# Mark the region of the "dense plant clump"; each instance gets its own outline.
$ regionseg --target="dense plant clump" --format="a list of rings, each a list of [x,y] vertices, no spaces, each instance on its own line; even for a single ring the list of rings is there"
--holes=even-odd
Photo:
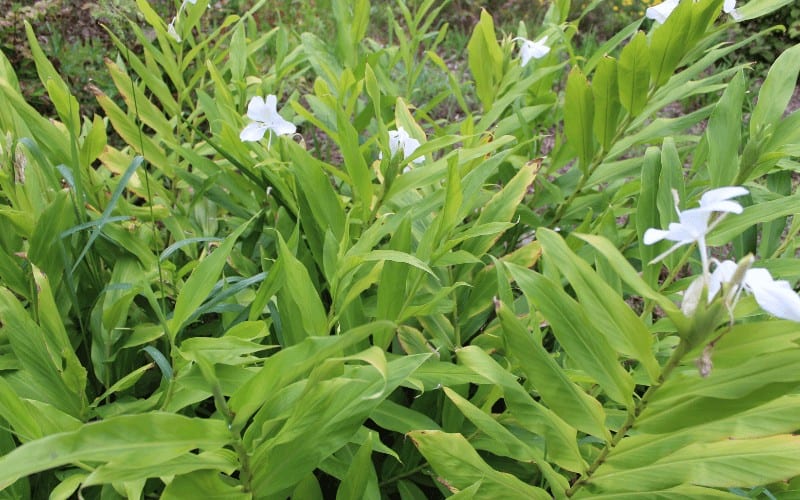
[[[532,22],[497,25],[488,10],[479,11],[454,60],[445,4],[431,0],[387,4],[339,0],[303,4],[328,10],[324,32],[278,19],[293,3],[181,1],[164,6],[100,2],[131,21],[109,31],[105,73],[113,90],[89,84],[97,113],[88,113],[63,71],[43,51],[35,22],[23,22],[26,49],[53,113],[33,104],[5,48],[0,61],[0,220],[0,498],[612,498],[796,498],[800,489],[800,297],[794,287],[800,275],[800,194],[795,193],[800,154],[800,111],[787,110],[800,72],[800,44],[778,55],[756,94],[748,94],[748,64],[730,61],[774,31],[746,29],[792,2],[788,0],[672,0],[650,5],[611,36],[589,44],[578,32],[601,1],[580,8],[566,0],[546,4]],[[701,104],[689,112],[667,118],[663,109],[691,98]],[[385,19],[388,30],[369,28],[374,19]]]

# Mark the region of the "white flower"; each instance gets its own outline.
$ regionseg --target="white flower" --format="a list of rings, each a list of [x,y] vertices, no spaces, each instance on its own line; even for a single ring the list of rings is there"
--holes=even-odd
[[[698,208],[678,212],[679,222],[674,222],[670,223],[667,230],[651,228],[646,231],[643,237],[643,241],[646,245],[650,245],[665,239],[677,242],[675,247],[696,242],[707,234],[708,230],[708,222],[711,213],[707,211]]]
[[[774,280],[768,271],[762,268],[749,269],[745,277],[745,287],[755,298],[760,307],[776,317],[800,322],[800,298],[787,281],[783,280]]]
[[[679,218],[679,222],[670,223],[667,230],[651,228],[647,230],[643,236],[643,244],[650,245],[665,239],[676,242],[671,248],[653,260],[653,262],[659,261],[681,246],[693,243],[697,243],[701,252],[704,274],[708,272],[708,265],[705,242],[705,236],[722,218],[717,218],[713,224],[709,224],[712,212],[731,213],[741,213],[743,209],[740,204],[729,199],[747,194],[748,190],[742,187],[723,187],[709,191],[702,195],[699,207],[682,211],[678,207],[677,193],[673,191],[676,201],[675,207]]]
[[[724,0],[723,8],[723,12],[731,15],[734,20],[738,21],[742,19],[742,16],[735,7],[736,7],[736,0]]]
[[[735,304],[739,292],[743,289],[752,294],[761,308],[776,317],[800,322],[800,297],[793,289],[788,281],[782,280],[775,280],[765,268],[751,268],[746,270],[742,282],[731,298],[731,305]],[[710,277],[708,296],[709,302],[713,299],[724,284],[731,282],[739,266],[732,260],[727,260],[719,263]]]
[[[531,58],[540,59],[547,55],[551,51],[550,47],[545,44],[549,36],[545,36],[537,41],[533,41],[520,37],[514,38],[514,40],[521,40],[522,44],[520,48],[521,66],[524,67],[529,62]]]
[[[702,195],[699,204],[701,208],[698,209],[708,211],[727,212],[739,214],[743,211],[743,207],[738,202],[730,201],[730,199],[748,194],[749,192],[746,188],[739,186],[734,186],[730,187],[723,187],[714,189],[707,192]]]
[[[183,0],[176,14],[176,15],[168,25],[167,31],[170,36],[178,42],[180,43],[182,40],[175,26],[179,19],[182,13],[185,9],[187,4],[191,3],[196,6],[197,0]]]
[[[647,18],[652,19],[663,25],[672,12],[678,5],[680,0],[666,0],[666,1],[647,9],[645,14]]]
[[[259,96],[253,97],[248,106],[247,117],[253,120],[240,132],[240,139],[243,141],[258,141],[263,137],[268,129],[270,132],[270,144],[273,131],[277,136],[292,134],[296,131],[296,126],[279,115],[277,111],[277,97],[274,95],[268,95],[266,101]]]
[[[169,23],[167,33],[176,41],[180,43],[182,40],[180,36],[177,32],[175,26],[176,18],[172,18],[174,19]]]
[[[405,159],[412,155],[421,144],[418,140],[410,136],[403,127],[399,127],[397,131],[389,131],[389,147],[392,156],[396,155],[401,150]],[[425,161],[424,156],[413,159],[413,163],[419,164]]]
[[[646,17],[654,20],[660,24],[664,24],[673,11],[679,4],[680,0],[667,0],[662,3],[648,8],[646,11]],[[743,18],[736,8],[736,0],[724,0],[723,8],[723,12],[732,16],[734,20],[738,21]]]

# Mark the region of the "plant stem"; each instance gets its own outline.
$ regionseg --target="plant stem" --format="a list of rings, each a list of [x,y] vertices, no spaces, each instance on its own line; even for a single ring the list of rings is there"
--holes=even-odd
[[[605,158],[604,154],[608,152],[624,134],[632,120],[632,116],[627,116],[617,128],[615,135],[612,139],[608,150],[601,148],[600,154],[592,160],[584,174],[582,174],[575,189],[565,201],[558,208],[551,224],[554,227],[563,217],[567,209],[581,193],[593,173],[600,165]]]
[[[611,441],[607,443],[599,455],[582,476],[568,489],[566,493],[568,497],[574,495],[578,489],[590,481],[591,477],[606,460],[608,456],[635,424],[636,420],[645,408],[655,392],[662,386],[672,372],[678,365],[689,350],[689,346],[686,341],[682,340],[662,370],[660,375],[656,383],[648,388],[633,410],[629,412],[626,420],[614,436]]]
[[[429,466],[428,462],[423,462],[422,464],[409,470],[396,475],[389,478],[379,483],[379,487],[383,487],[387,485],[408,477],[412,476],[417,473]]]
[[[238,429],[233,426],[235,415],[228,406],[222,391],[221,387],[218,382],[214,382],[212,386],[212,392],[216,407],[221,412],[224,417],[232,439],[231,445],[236,453],[240,464],[240,474],[239,478],[245,492],[250,492],[252,488],[252,474],[249,459],[249,455],[245,447]]]

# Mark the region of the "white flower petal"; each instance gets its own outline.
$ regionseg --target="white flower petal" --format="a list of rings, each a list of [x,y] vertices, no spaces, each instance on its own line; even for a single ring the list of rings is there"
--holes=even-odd
[[[412,137],[408,137],[403,145],[404,157],[408,158],[414,153],[416,149],[420,147],[420,142]]]
[[[736,4],[736,0],[724,0],[722,11],[729,14],[735,11]]]
[[[179,42],[183,41],[182,40],[180,36],[177,32],[175,26],[175,20],[173,17],[173,20],[169,23],[168,28],[168,33],[175,41]]]
[[[665,23],[667,19],[675,8],[679,5],[679,0],[667,0],[660,4],[650,7],[646,11],[646,18],[652,19],[661,24]]]
[[[738,267],[737,263],[732,260],[724,260],[726,261],[719,262],[713,272],[711,273],[709,283],[708,298],[710,302],[713,299],[719,291],[724,283],[730,282],[734,275]]]
[[[681,305],[681,310],[685,316],[692,316],[696,310],[698,304],[705,284],[703,276],[699,276],[691,283],[684,293],[683,299]],[[709,291],[709,296],[711,295]]]
[[[730,213],[739,214],[743,213],[743,208],[740,203],[733,201],[728,200],[724,201],[719,201],[710,206],[704,207],[701,206],[701,210]]]
[[[750,289],[754,288],[769,287],[773,285],[776,282],[767,269],[761,268],[752,268],[746,272],[744,280],[744,285]]]
[[[521,40],[522,44],[520,50],[521,66],[525,66],[532,59],[540,59],[547,55],[551,51],[550,47],[545,44],[549,36],[544,36],[539,40],[534,42],[520,37],[514,39],[517,40]]]
[[[651,245],[667,238],[669,231],[653,228],[649,228],[651,229],[647,229],[643,236],[643,242],[647,245]]]
[[[394,131],[389,131],[389,146],[392,157],[402,151],[404,159],[412,156],[416,149],[420,147],[421,143],[416,139],[410,136],[403,127],[398,127],[398,130]],[[412,162],[418,164],[424,162],[424,155],[423,157],[415,158]]]
[[[748,194],[749,192],[746,188],[739,186],[725,187],[710,190],[702,195],[699,204],[701,210],[725,212],[742,213],[742,208],[738,202],[729,201],[730,199]]]
[[[710,213],[697,209],[689,209],[679,213],[679,223],[671,223],[669,229],[672,234],[668,239],[673,241],[688,242],[697,241],[706,235],[709,229],[708,224]]]
[[[264,125],[278,135],[285,135],[294,134],[296,130],[296,126],[292,123],[286,120],[277,113],[268,121],[264,122]]]
[[[787,281],[780,280],[774,282],[769,286],[760,286],[752,288],[751,290],[759,306],[766,311],[776,317],[796,321],[800,321],[800,296],[795,292]]]
[[[277,135],[282,135],[293,134],[296,130],[296,126],[282,117],[277,113],[277,97],[274,95],[267,95],[266,100],[258,96],[254,96],[248,104],[247,116],[253,121],[242,130],[239,138],[244,141],[256,141],[261,139],[266,131],[268,130]]]
[[[745,286],[753,295],[761,308],[776,317],[800,322],[800,297],[786,280],[774,280],[769,271],[763,268],[751,268],[745,275]]]
[[[270,110],[267,104],[261,96],[254,96],[250,101],[248,105],[247,117],[254,121],[265,122],[270,118]]]
[[[263,123],[257,122],[251,122],[241,131],[240,136],[240,140],[245,141],[258,141],[263,138],[267,128]]]
[[[390,152],[392,156],[396,155],[398,152],[404,149],[403,145],[409,136],[403,127],[399,127],[398,130],[388,132],[389,138],[389,144]]]

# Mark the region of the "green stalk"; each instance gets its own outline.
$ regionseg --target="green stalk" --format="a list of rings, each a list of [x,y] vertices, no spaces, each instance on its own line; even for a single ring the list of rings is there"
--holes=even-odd
[[[605,462],[609,455],[635,424],[637,419],[647,406],[648,402],[653,396],[663,385],[671,373],[680,363],[683,358],[691,348],[686,341],[682,340],[662,370],[660,375],[656,383],[648,388],[633,410],[629,412],[626,420],[614,436],[611,441],[607,443],[598,456],[582,476],[565,492],[569,498],[576,493],[578,489],[585,485],[590,481],[592,476],[603,463]]]

